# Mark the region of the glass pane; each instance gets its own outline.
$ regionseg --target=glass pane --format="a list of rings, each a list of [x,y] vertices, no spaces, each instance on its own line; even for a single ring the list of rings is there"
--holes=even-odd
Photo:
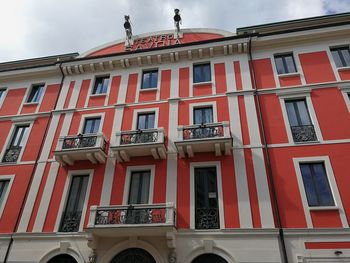
[[[4,181],[0,181],[0,207],[2,203],[8,187],[9,181],[10,180],[2,180]]]
[[[194,65],[193,68],[193,82],[195,83],[202,82],[206,82],[211,81],[211,73],[210,64],[203,64],[199,65]]]
[[[149,200],[150,175],[149,171],[145,171],[141,172],[134,172],[131,174],[131,178],[128,203],[131,204],[147,204]]]
[[[207,108],[203,109],[204,115],[204,123],[213,123],[213,111],[211,107],[209,108]]]
[[[139,190],[140,180],[141,178],[140,173],[135,173],[137,172],[133,173],[132,172],[131,178],[129,194],[129,198],[128,203],[131,204],[137,204],[138,202],[138,198]]]
[[[80,178],[80,191],[79,196],[76,203],[76,211],[82,211],[83,209],[85,199],[86,195],[86,193],[88,182],[88,176],[83,176],[81,177]]]
[[[299,116],[301,123],[298,124],[301,125],[310,125],[311,123],[311,122],[305,100],[298,100],[300,101],[296,101],[297,108],[299,113]]]
[[[194,109],[194,124],[201,124],[203,122],[202,119],[202,113],[201,109]]]
[[[5,90],[1,89],[0,90],[0,101],[3,95]]]
[[[292,101],[286,101],[286,108],[289,122],[291,126],[297,126],[299,125],[296,113],[294,106],[294,102]]]
[[[287,73],[292,73],[296,72],[296,70],[293,57],[292,55],[287,55],[289,56],[285,56],[285,61],[287,68]]]
[[[284,68],[283,63],[282,57],[275,57],[275,62],[278,74],[284,74],[285,72]]]
[[[139,114],[138,117],[137,129],[146,129],[146,115],[144,114]]]
[[[149,197],[150,179],[150,172],[143,172],[142,175],[142,183],[140,187],[140,196],[139,203],[142,204],[147,204],[149,201]]]
[[[145,72],[144,74],[143,72],[143,76],[142,89],[145,89],[150,88],[150,74],[149,72]]]
[[[158,76],[158,72],[152,72],[151,82],[151,86],[152,88],[156,88],[157,86]]]
[[[329,184],[327,176],[325,171],[324,164],[320,163],[318,164],[314,164],[313,167],[314,172],[315,180],[317,187],[319,198],[319,205],[322,206],[334,206],[334,202],[331,190]]]
[[[346,67],[349,66],[350,66],[350,50],[348,49],[342,49],[341,51],[343,59],[344,64],[342,65]]]
[[[16,147],[20,146],[24,146],[24,143],[27,138],[27,130],[28,126],[17,126],[15,132],[14,136],[12,140],[11,146],[15,146]]]
[[[207,82],[211,80],[211,75],[210,64],[205,64],[207,65],[203,65],[203,80],[201,81],[206,82]]]
[[[313,180],[309,164],[300,164],[300,167],[302,175],[303,182],[309,206],[318,206],[317,194]]]
[[[153,114],[147,114],[147,122],[146,129],[152,129],[154,128],[155,114],[151,113]]]
[[[341,67],[343,66],[339,55],[338,50],[332,50],[331,52],[335,63],[337,67]]]
[[[91,132],[92,133],[98,133],[100,125],[101,120],[100,118],[96,118],[95,120],[94,118],[93,125]]]
[[[85,122],[84,131],[83,129],[83,134],[86,134],[90,133],[90,132],[92,129],[93,120],[91,119],[86,119]]]
[[[103,86],[101,92],[102,93],[107,93],[108,83],[109,85],[109,78],[107,77],[106,76],[103,80]]]

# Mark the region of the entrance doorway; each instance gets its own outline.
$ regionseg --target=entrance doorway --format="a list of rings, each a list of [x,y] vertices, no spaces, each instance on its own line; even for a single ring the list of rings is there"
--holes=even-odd
[[[156,263],[155,258],[154,260],[153,256],[143,249],[137,248],[130,248],[121,252],[114,257],[111,261],[111,263]]]
[[[203,254],[195,258],[192,262],[193,263],[227,263],[227,261],[221,257],[217,255],[213,254],[206,253],[208,254]]]
[[[67,254],[60,254],[62,255],[58,255],[52,258],[47,262],[49,263],[77,263],[77,261],[71,256]]]

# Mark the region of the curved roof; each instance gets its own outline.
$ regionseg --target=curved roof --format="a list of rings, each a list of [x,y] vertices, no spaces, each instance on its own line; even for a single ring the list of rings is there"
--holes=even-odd
[[[142,50],[150,48],[169,46],[185,43],[188,43],[200,41],[213,39],[217,39],[234,35],[234,33],[227,31],[217,29],[199,28],[195,28],[191,29],[181,29],[181,36],[178,41],[174,37],[174,30],[170,30],[160,31],[136,35],[132,36],[133,42],[130,51],[137,50]],[[125,38],[110,42],[89,50],[80,55],[79,58],[87,57],[91,57],[110,54],[125,52]]]

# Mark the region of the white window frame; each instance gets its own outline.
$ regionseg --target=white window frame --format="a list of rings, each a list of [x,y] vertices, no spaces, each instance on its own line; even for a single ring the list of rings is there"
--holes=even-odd
[[[217,123],[218,122],[217,117],[217,108],[216,101],[211,101],[209,102],[190,103],[189,105],[190,109],[190,125],[194,125],[194,109],[196,108],[209,107],[207,106],[212,107],[213,111],[213,123]]]
[[[324,210],[339,210],[340,217],[344,228],[349,227],[348,223],[338,189],[329,157],[327,156],[316,156],[312,157],[293,158],[294,169],[295,169],[297,179],[303,207],[308,229],[313,227],[311,215],[311,211]],[[329,184],[332,194],[335,205],[333,206],[326,206],[310,207],[308,204],[306,192],[304,185],[301,171],[300,164],[311,163],[318,163],[324,163],[325,170]]]
[[[133,130],[137,130],[137,126],[138,116],[140,113],[155,113],[154,129],[158,129],[158,124],[159,112],[159,108],[145,108],[143,109],[134,109],[133,112],[132,129]]]
[[[4,87],[0,87],[0,90],[4,90],[2,96],[0,98],[0,109],[2,106],[4,101],[6,96],[7,96],[8,90],[8,88]]]
[[[17,126],[28,125],[29,125],[28,130],[28,135],[23,142],[23,146],[17,160],[17,164],[21,162],[22,156],[25,150],[28,140],[30,136],[31,132],[35,119],[36,118],[26,121],[25,122],[22,118],[18,120],[12,120],[13,123],[7,137],[3,147],[0,154],[0,165],[9,165],[14,163],[4,163],[2,162],[4,155],[10,144],[14,135],[15,130]]]
[[[8,181],[9,179],[9,183],[8,186],[6,190],[6,194],[5,192],[4,195],[3,201],[0,206],[0,219],[2,216],[3,212],[6,205],[9,194],[11,190],[11,189],[15,176],[14,174],[10,175],[1,175],[0,177],[0,181]]]
[[[24,101],[23,105],[39,105],[41,104],[46,92],[47,87],[47,83],[43,82],[39,82],[31,84],[29,89],[27,89],[25,97],[25,101]],[[43,89],[42,92],[41,97],[40,97],[38,102],[27,102],[28,99],[33,88],[33,86],[37,86],[39,85],[43,85]],[[21,109],[22,110],[23,106]]]
[[[344,87],[339,87],[340,90],[342,94],[347,107],[349,112],[350,112],[350,100],[349,96],[350,92],[350,86],[342,86]]]
[[[161,77],[161,73],[162,69],[159,67],[146,67],[148,68],[143,68],[138,70],[137,74],[138,74],[137,86],[136,91],[136,97],[135,101],[138,102],[139,102],[140,93],[155,91],[157,92],[156,96],[156,100],[159,100],[160,94]],[[157,86],[156,88],[142,89],[143,73],[148,71],[152,71],[153,70],[157,70],[158,72]]]
[[[89,96],[92,97],[107,96],[109,94],[111,86],[112,80],[111,75],[109,74],[103,74],[99,75],[96,75],[93,77],[93,81],[91,81],[89,89]],[[109,79],[109,81],[106,92],[104,93],[97,94],[93,94],[93,92],[95,84],[97,78],[101,78],[99,77],[108,77]]]
[[[88,169],[86,170],[69,170],[67,176],[62,196],[55,224],[54,230],[55,232],[59,232],[59,228],[61,223],[62,217],[63,219],[64,210],[68,201],[69,189],[70,191],[71,184],[74,176],[87,175],[89,176],[88,183],[84,200],[84,203],[78,232],[84,231],[83,230],[83,229],[87,208],[88,202],[90,195],[91,187],[94,173],[94,169]]]
[[[329,47],[327,51],[327,52],[330,56],[330,59],[332,63],[332,67],[333,65],[336,72],[340,71],[350,69],[350,64],[349,66],[345,66],[337,67],[337,66],[334,59],[332,54],[332,50],[330,49],[338,49],[343,47],[347,47],[346,46],[350,49],[350,46],[348,42],[343,44],[338,45],[334,45],[330,46]],[[328,52],[329,50],[329,54]]]
[[[221,162],[219,161],[211,161],[207,162],[191,162],[190,165],[190,229],[192,229],[198,231],[206,231],[206,230],[195,229],[195,168],[199,168],[214,167],[216,168],[217,185],[218,197],[218,202],[220,225],[220,229],[224,229],[225,227],[224,208],[222,184],[221,167]]]
[[[103,113],[99,113],[83,114],[81,117],[80,123],[79,125],[78,134],[83,134],[84,127],[86,119],[95,118],[101,117],[100,126],[98,132],[98,133],[102,133],[102,128],[104,123],[105,113],[106,112],[101,112]]]
[[[316,115],[313,105],[311,97],[311,89],[305,88],[301,88],[293,89],[295,88],[281,90],[276,93],[279,98],[281,108],[287,134],[289,143],[293,145],[308,144],[313,144],[323,142],[323,139],[321,131]],[[285,102],[289,100],[295,100],[298,99],[304,99],[307,105],[308,111],[310,118],[315,130],[317,138],[317,141],[303,142],[294,142],[290,125],[287,111]]]
[[[300,73],[300,68],[298,64],[299,62],[300,61],[296,59],[295,52],[291,51],[290,52],[286,51],[287,52],[274,53],[272,58],[273,62],[272,64],[273,64],[274,71],[278,77],[291,76],[298,76],[302,73]],[[275,58],[275,56],[282,56],[285,55],[292,55],[294,64],[295,66],[296,72],[288,73],[279,74],[277,68]]]
[[[153,204],[154,188],[155,168],[156,169],[155,165],[142,165],[140,166],[128,166],[126,172],[124,187],[123,199],[122,204],[124,205],[128,205],[128,201],[130,189],[130,186],[131,176],[133,172],[141,171],[145,171],[149,170],[150,172],[150,182],[149,197],[148,204]]]
[[[190,71],[190,77],[191,81],[190,82],[192,86],[198,86],[202,85],[215,83],[214,81],[215,79],[213,77],[215,71],[214,70],[214,62],[209,60],[210,61],[198,61],[191,64]],[[206,64],[210,64],[211,75],[211,79],[210,81],[198,82],[194,83],[194,78],[193,74],[194,66],[200,65],[204,65]]]

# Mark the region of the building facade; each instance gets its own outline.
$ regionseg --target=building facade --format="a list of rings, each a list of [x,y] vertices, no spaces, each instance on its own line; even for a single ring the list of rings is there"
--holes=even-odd
[[[81,54],[69,54],[0,64],[0,249],[0,262],[102,262],[176,262],[181,263],[220,262],[350,262],[350,234],[349,229],[350,209],[349,174],[346,163],[350,161],[350,14],[348,13],[236,29],[236,33],[210,29],[183,29],[179,32],[165,31],[138,35],[103,45]]]

